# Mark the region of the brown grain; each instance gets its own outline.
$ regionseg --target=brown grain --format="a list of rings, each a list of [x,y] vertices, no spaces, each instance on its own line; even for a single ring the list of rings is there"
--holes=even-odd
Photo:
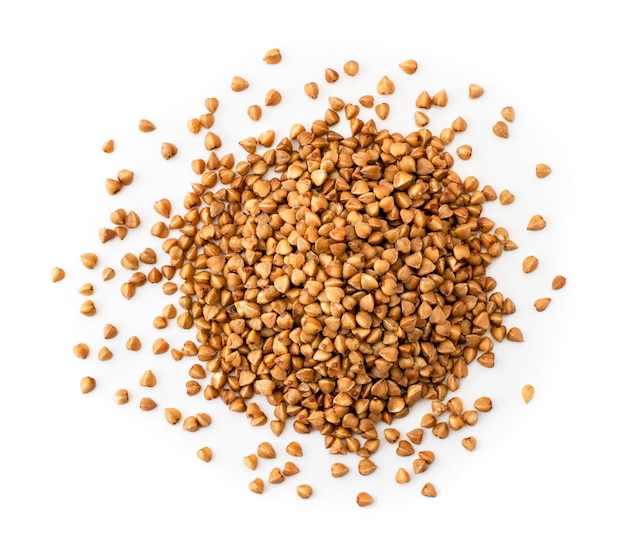
[[[154,131],[157,127],[152,122],[146,119],[141,119],[139,122],[138,127],[141,132],[145,132],[145,133]]]

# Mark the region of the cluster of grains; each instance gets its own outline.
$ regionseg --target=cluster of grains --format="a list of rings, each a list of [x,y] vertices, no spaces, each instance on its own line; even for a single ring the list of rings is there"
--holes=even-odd
[[[169,352],[174,359],[193,358],[185,393],[220,399],[233,411],[245,413],[253,427],[268,424],[277,437],[290,422],[297,433],[319,432],[329,453],[360,455],[359,474],[368,475],[377,468],[370,457],[380,448],[380,422],[389,426],[419,401],[431,401],[432,409],[404,439],[393,427],[384,430],[384,440],[396,445],[398,456],[413,457],[414,474],[423,473],[434,459],[432,451],[414,451],[428,428],[438,439],[477,421],[478,413],[491,410],[491,399],[482,396],[467,410],[459,397],[447,397],[459,388],[473,360],[486,367],[494,366],[494,340],[524,341],[521,330],[504,322],[515,310],[515,303],[499,291],[487,270],[493,260],[516,248],[507,231],[482,214],[485,203],[499,199],[495,191],[471,176],[463,179],[453,170],[455,157],[446,148],[468,124],[460,117],[437,135],[428,128],[427,109],[447,106],[447,93],[443,90],[431,95],[424,91],[416,99],[415,131],[404,135],[379,126],[373,119],[360,116],[360,107],[334,97],[324,116],[307,127],[295,123],[288,136],[278,139],[272,130],[239,142],[247,157],[239,162],[231,151],[220,155],[221,139],[211,128],[220,102],[215,98],[206,99],[206,112],[186,124],[193,134],[202,134],[207,156],[193,160],[192,169],[197,179],[182,199],[184,215],[172,215],[172,202],[161,198],[153,207],[162,217],[149,232],[160,241],[169,263],[146,274],[138,270],[140,263],[152,265],[157,261],[155,249],[122,256],[121,265],[134,273],[121,287],[121,295],[130,300],[142,285],[161,283],[164,294],[180,293],[179,308],[169,304],[153,322],[155,329],[165,328],[171,319],[194,336],[179,350],[160,338],[151,345],[154,355]],[[125,236],[142,221],[134,211],[117,209],[111,213],[112,225],[99,231],[101,243]],[[165,408],[165,419],[191,432],[212,423],[207,413],[185,417],[174,407]],[[133,172],[124,169],[104,184],[112,197],[133,181]],[[275,458],[273,446],[266,442],[243,460],[248,469],[256,469],[258,458]],[[292,461],[273,469],[267,482],[275,484],[300,471]],[[395,92],[395,83],[385,75],[375,88],[381,97]],[[272,88],[265,97],[265,108],[279,105],[282,95]],[[177,146],[163,142],[160,153],[167,161],[177,154]],[[241,93],[250,85],[243,77],[234,76],[230,88]],[[350,124],[346,136],[332,130],[342,114]],[[262,59],[270,65],[282,61],[281,52],[273,48]],[[157,378],[149,370],[139,380],[142,387],[155,387]],[[508,137],[508,124],[499,120],[492,129],[498,137]],[[545,228],[545,220],[537,214],[528,223],[529,231]],[[522,262],[525,274],[535,270],[539,261],[531,255]],[[307,97],[317,99],[319,86],[314,81],[303,86]],[[472,147],[462,144],[454,153],[461,160],[470,159]],[[79,385],[84,394],[94,389],[96,379],[86,376]],[[383,101],[374,108],[379,120],[386,119],[390,106]],[[332,466],[332,477],[344,476],[349,468],[339,461]],[[81,256],[84,265],[93,269],[99,258],[92,252]],[[371,495],[363,491],[355,498],[360,507],[374,503]],[[343,68],[348,77],[357,75],[359,63],[350,60]],[[205,446],[196,453],[203,462],[212,461],[213,450]],[[129,402],[128,390],[120,389],[112,396],[118,404]],[[395,476],[399,485],[410,481],[409,471],[400,467]],[[248,486],[252,492],[263,493],[264,480],[256,477]],[[305,500],[314,492],[308,484],[300,484],[296,493]],[[90,348],[82,342],[73,349],[78,358],[86,358]],[[416,73],[417,63],[411,60],[399,64],[406,74]],[[88,317],[97,309],[89,298],[79,310]],[[514,121],[514,109],[506,106],[500,113],[506,123]],[[157,407],[152,398],[141,398],[140,409],[148,411]],[[262,107],[254,104],[246,112],[254,120],[261,118]],[[142,133],[156,130],[156,126],[144,118],[138,124]],[[468,96],[476,100],[485,90],[471,83]],[[327,83],[336,81],[340,73],[329,68],[324,75]],[[364,95],[359,101],[363,108],[373,107],[373,95]],[[502,190],[500,204],[512,204],[514,195]],[[530,401],[535,390],[529,384],[523,388],[523,400]],[[436,497],[434,485],[425,483],[422,495]],[[551,168],[539,163],[536,177],[548,176]],[[472,435],[461,442],[471,452],[477,444]],[[537,311],[546,310],[550,297],[535,301]],[[264,397],[272,412],[264,412],[254,398]],[[129,338],[128,350],[141,349],[139,338]],[[289,455],[302,456],[298,443],[289,444]],[[107,324],[104,337],[115,337],[117,328]],[[64,271],[55,267],[52,281],[63,279]],[[104,361],[113,355],[105,347],[97,356]],[[552,288],[562,288],[566,279],[557,276]],[[88,283],[79,290],[88,297],[94,288]],[[102,279],[111,279],[115,271],[106,267]],[[114,152],[113,140],[105,143],[104,152]]]

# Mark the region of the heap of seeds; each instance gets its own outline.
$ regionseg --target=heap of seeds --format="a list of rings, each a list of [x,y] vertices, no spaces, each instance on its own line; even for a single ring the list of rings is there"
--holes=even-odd
[[[123,267],[136,272],[122,286],[122,296],[130,299],[142,284],[163,282],[164,293],[180,292],[180,311],[170,304],[153,323],[158,330],[176,316],[178,325],[196,337],[177,350],[160,337],[152,346],[154,355],[170,351],[175,360],[193,357],[186,394],[220,399],[234,411],[246,413],[254,427],[268,422],[277,437],[290,422],[297,433],[319,432],[331,454],[356,453],[363,458],[358,472],[369,475],[377,467],[368,457],[379,449],[379,423],[405,416],[416,402],[428,399],[434,408],[404,440],[395,429],[385,430],[385,440],[397,444],[398,456],[412,456],[427,427],[437,438],[476,422],[477,412],[491,410],[490,398],[478,398],[472,410],[464,410],[458,396],[446,401],[449,392],[457,391],[473,360],[489,368],[494,365],[493,340],[523,341],[520,329],[505,327],[505,318],[516,310],[514,302],[496,290],[496,281],[486,273],[491,261],[518,246],[482,212],[484,203],[498,199],[494,190],[470,176],[463,179],[453,170],[454,158],[446,147],[467,124],[460,117],[438,136],[425,126],[430,122],[422,110],[415,118],[417,129],[407,135],[393,132],[361,114],[358,107],[334,96],[325,116],[308,127],[295,123],[289,135],[276,142],[273,130],[240,141],[248,156],[238,163],[231,152],[218,157],[222,139],[211,130],[219,101],[211,97],[205,102],[209,112],[187,123],[192,134],[204,132],[204,146],[210,157],[193,161],[192,170],[199,178],[183,198],[185,214],[171,216],[172,204],[164,198],[155,203],[155,209],[167,222],[159,221],[150,228],[170,262],[146,275],[137,271],[140,262],[154,264],[157,256],[150,247],[138,256],[126,253],[121,260]],[[110,215],[115,228],[100,230],[103,243],[139,225],[137,213],[118,209]],[[420,109],[448,104],[444,89],[431,96],[423,91],[415,104]],[[108,179],[106,189],[112,196],[133,179],[133,173],[123,169],[116,179]],[[191,432],[211,422],[207,413],[184,419],[183,427]],[[413,465],[416,475],[425,470],[435,455],[423,450]],[[394,82],[385,75],[375,89],[381,95],[394,93]],[[348,135],[333,131],[342,109],[350,126]],[[162,143],[162,157],[169,160],[178,152],[174,143]],[[183,417],[177,408],[165,409],[166,420],[174,425]],[[242,76],[232,78],[232,91],[241,92],[250,85]],[[299,470],[292,462],[291,470],[276,472],[269,482],[276,483]],[[274,89],[267,93],[266,106],[279,105],[282,95]],[[530,220],[528,230],[543,229],[546,221],[538,214]],[[266,415],[253,399],[263,395],[274,412]],[[458,157],[467,161],[473,149],[467,144],[455,149]],[[416,61],[404,61],[399,67],[409,75],[418,70]],[[98,259],[92,252],[81,256],[84,265],[93,269]],[[271,65],[283,58],[275,48],[262,59]],[[311,82],[304,87],[309,98],[317,99],[318,83]],[[264,442],[257,456],[272,458],[273,447]],[[142,386],[153,387],[157,381],[149,371],[141,379]],[[358,64],[351,60],[343,69],[350,77],[358,73]],[[81,391],[90,392],[96,384],[90,376],[81,382]],[[332,475],[338,478],[349,470],[344,464],[335,463]],[[212,458],[212,448],[205,447],[196,454],[207,463]],[[97,311],[91,299],[80,308],[88,317]],[[411,478],[403,467],[396,474],[397,483],[407,483]],[[129,351],[141,348],[141,341],[133,335],[126,344]],[[256,479],[249,485],[252,492],[263,493],[263,479]],[[138,128],[144,132],[156,130],[153,122],[142,119]],[[126,388],[113,395],[118,404],[129,400]],[[307,485],[298,486],[298,495],[308,499],[313,490]],[[82,359],[90,348],[81,342],[73,352]],[[151,398],[143,398],[140,407],[148,411],[157,406]],[[473,451],[477,440],[473,436],[463,439],[464,448]],[[537,268],[536,257],[524,261],[525,273]],[[499,196],[503,205],[512,203],[514,197],[506,190]],[[340,75],[329,67],[324,76],[332,84]],[[478,98],[485,90],[472,84],[469,97]],[[359,506],[373,502],[367,493],[359,494]],[[258,105],[247,111],[256,121],[262,112]],[[437,495],[430,482],[421,491],[426,496]],[[244,462],[255,470],[257,455],[249,455]],[[550,167],[540,164],[536,176],[546,177]],[[549,297],[536,301],[537,311],[546,309]],[[63,279],[64,271],[55,267],[52,281]],[[497,135],[505,137],[507,127],[499,120]],[[513,108],[503,110],[502,117],[511,123]],[[375,109],[380,119],[387,117],[388,107]],[[105,333],[117,335],[116,328],[108,324]],[[209,376],[209,383],[203,387],[196,380]],[[365,108],[373,106],[364,96],[360,102]],[[113,271],[107,267],[103,279],[111,279]],[[554,290],[566,283],[558,276]],[[437,418],[448,411],[448,422]],[[80,288],[87,296],[93,289]],[[296,442],[288,450],[299,450]]]
[[[301,124],[262,157],[253,153],[235,169],[222,166],[205,173],[185,199],[186,215],[172,220],[180,235],[166,239],[163,246],[183,281],[184,309],[177,320],[183,328],[195,329],[199,357],[213,376],[203,395],[242,407],[256,394],[266,396],[278,421],[292,420],[296,432],[320,431],[332,452],[360,451],[363,440],[377,439],[376,423],[402,416],[421,398],[443,400],[467,374],[469,363],[494,345],[485,335],[493,327],[503,327],[503,318],[515,308],[495,287],[496,283],[486,272],[489,263],[501,254],[508,240],[493,234],[494,222],[482,216],[483,204],[492,196],[482,191],[475,178],[461,179],[451,168],[454,160],[439,138],[426,129],[402,136],[377,127],[373,120],[353,123],[353,133],[346,137],[332,131],[325,121],[316,121],[308,131]],[[211,190],[218,178],[227,186]],[[264,175],[272,166],[276,175]]]

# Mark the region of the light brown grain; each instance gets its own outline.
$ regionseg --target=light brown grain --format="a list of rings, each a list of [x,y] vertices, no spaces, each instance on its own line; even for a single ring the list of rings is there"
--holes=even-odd
[[[417,71],[418,67],[418,63],[413,59],[409,59],[404,61],[399,64],[400,69],[405,73],[411,75],[415,73]]]
[[[113,396],[113,398],[114,402],[121,405],[126,404],[129,402],[129,394],[128,390],[124,389],[118,389]]]
[[[559,290],[565,286],[566,284],[566,279],[563,275],[558,275],[553,278],[552,282],[551,287],[554,290]]]
[[[231,89],[235,92],[240,92],[248,88],[249,84],[247,80],[240,76],[233,76],[232,80],[231,81]]]
[[[475,99],[483,95],[484,93],[484,88],[481,86],[477,84],[470,84],[468,88],[468,94],[470,99]]]
[[[356,498],[356,502],[359,507],[364,507],[368,506],[372,504],[374,500],[370,493],[364,492],[359,492]]]
[[[274,65],[279,63],[282,59],[282,54],[278,48],[272,48],[266,52],[263,58],[263,61],[270,65]]]
[[[527,230],[535,231],[544,229],[546,225],[546,221],[541,215],[537,214],[530,218],[527,226]]]
[[[141,119],[139,122],[138,127],[140,131],[145,133],[155,131],[156,127],[152,121],[145,119]]]
[[[546,164],[541,163],[536,165],[536,177],[540,178],[544,178],[548,176],[552,171],[552,169]]]
[[[525,403],[528,403],[533,399],[535,390],[533,386],[529,384],[527,384],[522,387],[522,396]]]
[[[395,93],[395,85],[389,77],[385,75],[379,81],[376,88],[377,92],[382,95],[387,95]]]
[[[345,63],[343,67],[344,72],[349,76],[353,77],[354,76],[358,73],[359,69],[359,64],[358,62],[354,60],[350,60]]]
[[[534,255],[530,255],[525,257],[522,263],[522,269],[524,273],[530,273],[536,270],[540,261]]]
[[[57,282],[63,280],[65,277],[65,272],[62,268],[56,267],[55,266],[52,270],[51,275],[52,282]]]
[[[211,448],[207,446],[205,446],[198,450],[196,454],[199,459],[204,462],[207,463],[211,461],[213,457],[213,452]]]
[[[477,441],[475,437],[474,436],[470,436],[462,439],[462,446],[469,451],[474,451],[475,447],[476,447]]]
[[[421,491],[422,495],[426,496],[427,497],[436,497],[437,495],[436,489],[432,483],[426,483],[423,487]]]
[[[515,119],[515,111],[513,107],[509,106],[505,107],[501,110],[501,115],[503,119],[509,122],[513,122]]]
[[[299,484],[296,488],[297,495],[303,499],[306,499],[310,498],[313,493],[313,490],[310,484]]]
[[[152,398],[148,397],[142,397],[140,400],[139,406],[142,411],[150,411],[156,408],[157,404]]]
[[[498,121],[493,125],[492,130],[496,136],[500,137],[505,139],[509,137],[509,131],[508,127],[505,123],[501,121]]]
[[[534,301],[533,304],[535,308],[538,312],[541,312],[545,310],[551,302],[551,298],[549,297],[542,297],[544,298],[539,298]]]
[[[80,385],[80,389],[83,394],[86,394],[90,392],[95,389],[96,385],[96,382],[94,378],[89,376],[88,376],[81,378]]]

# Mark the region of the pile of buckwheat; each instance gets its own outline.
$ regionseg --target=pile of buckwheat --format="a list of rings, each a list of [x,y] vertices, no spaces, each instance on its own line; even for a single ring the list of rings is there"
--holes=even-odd
[[[466,144],[453,148],[455,135],[468,127],[462,116],[436,133],[430,128],[429,109],[447,107],[447,91],[417,93],[413,114],[416,130],[403,135],[384,126],[390,107],[384,98],[396,92],[394,81],[386,75],[353,104],[332,96],[321,117],[309,126],[294,124],[289,134],[281,137],[271,129],[239,141],[240,149],[223,149],[220,136],[211,130],[220,107],[218,98],[206,98],[204,112],[186,123],[189,131],[203,138],[204,153],[190,164],[195,179],[181,201],[185,213],[173,214],[174,205],[164,197],[153,204],[159,217],[149,229],[155,244],[139,254],[122,251],[119,262],[130,274],[119,294],[130,300],[140,288],[159,284],[164,296],[179,295],[177,304],[167,302],[152,324],[157,331],[174,322],[190,336],[183,346],[172,346],[162,337],[151,344],[153,354],[170,353],[174,361],[190,360],[185,395],[224,402],[232,411],[244,413],[252,426],[268,425],[277,439],[289,423],[298,434],[318,432],[331,455],[359,455],[358,473],[370,475],[377,467],[373,459],[383,440],[396,446],[397,455],[410,458],[414,475],[424,472],[436,457],[432,450],[416,450],[427,432],[444,439],[452,431],[476,425],[479,413],[492,410],[491,398],[483,396],[466,406],[456,394],[473,361],[488,368],[494,365],[494,341],[524,341],[521,329],[506,322],[516,309],[514,302],[496,289],[496,280],[487,273],[491,261],[518,247],[505,229],[482,214],[488,202],[512,205],[515,195],[481,184],[476,177],[461,178],[454,170],[455,160],[469,160],[473,149]],[[123,239],[142,222],[137,213],[115,206],[115,196],[133,182],[134,172],[124,168],[104,183],[111,200],[110,224],[98,231],[101,244]],[[211,416],[203,411],[185,417],[176,406],[163,409],[165,421],[192,433],[211,424]],[[341,72],[328,67],[322,81],[303,84],[303,91],[316,105],[321,84],[332,85],[340,76],[357,77],[360,64],[349,60]],[[262,494],[266,482],[276,484],[300,471],[294,461],[250,482],[250,491]],[[392,426],[418,402],[430,403],[431,409],[414,429],[403,434]],[[513,107],[502,108],[489,137],[507,138],[515,116]],[[245,113],[257,122],[266,108],[279,106],[283,98],[277,89],[268,90],[263,105],[251,104]],[[255,470],[260,458],[276,458],[274,446],[266,440],[242,460],[247,469]],[[134,400],[142,411],[158,408],[152,397],[132,398],[126,388],[110,392],[120,405]],[[79,310],[87,317],[95,314],[92,282],[78,288],[87,298]],[[154,373],[147,369],[138,382],[148,391],[158,383]],[[159,152],[168,161],[178,154],[177,144],[165,141]],[[100,263],[96,252],[81,255],[82,265],[93,270]],[[250,84],[241,76],[232,77],[231,92],[244,92]],[[527,230],[541,230],[547,225],[541,214],[529,218]],[[272,48],[262,59],[269,65],[282,62],[281,51]],[[97,386],[96,377],[84,376],[79,389],[87,394]],[[418,63],[410,59],[398,65],[407,76],[418,72]],[[82,360],[90,356],[90,345],[80,342],[72,350]],[[334,462],[331,477],[342,477],[350,470],[344,462]],[[523,273],[533,273],[539,260],[531,255],[523,260]],[[394,476],[399,485],[411,481],[410,471],[401,467]],[[214,452],[207,445],[196,452],[199,459],[210,463]],[[314,493],[310,484],[298,484],[297,495],[305,499]],[[141,339],[131,335],[125,345],[129,351],[142,349]],[[144,118],[137,125],[142,133],[158,130],[154,123]],[[359,507],[371,504],[374,498],[365,491],[355,497]],[[103,262],[101,281],[115,277],[115,268]],[[294,440],[286,448],[295,461],[303,449]],[[470,83],[467,96],[477,100],[485,90]],[[552,170],[545,163],[536,165],[536,177],[545,178]],[[434,484],[425,481],[421,491],[424,496],[437,496]],[[477,438],[468,435],[460,441],[468,451],[474,450]],[[119,332],[114,324],[104,326],[104,339],[114,338]],[[536,311],[546,310],[552,298],[544,297],[535,300]],[[523,401],[530,402],[535,391],[531,384],[522,387]],[[109,360],[114,354],[105,346],[96,353],[99,361]],[[556,276],[551,286],[554,291],[565,286],[565,277]],[[62,281],[66,272],[54,267],[52,281]],[[104,153],[115,152],[114,139],[103,144]],[[343,120],[347,121],[348,134],[333,130]],[[155,265],[166,254],[166,264]]]

